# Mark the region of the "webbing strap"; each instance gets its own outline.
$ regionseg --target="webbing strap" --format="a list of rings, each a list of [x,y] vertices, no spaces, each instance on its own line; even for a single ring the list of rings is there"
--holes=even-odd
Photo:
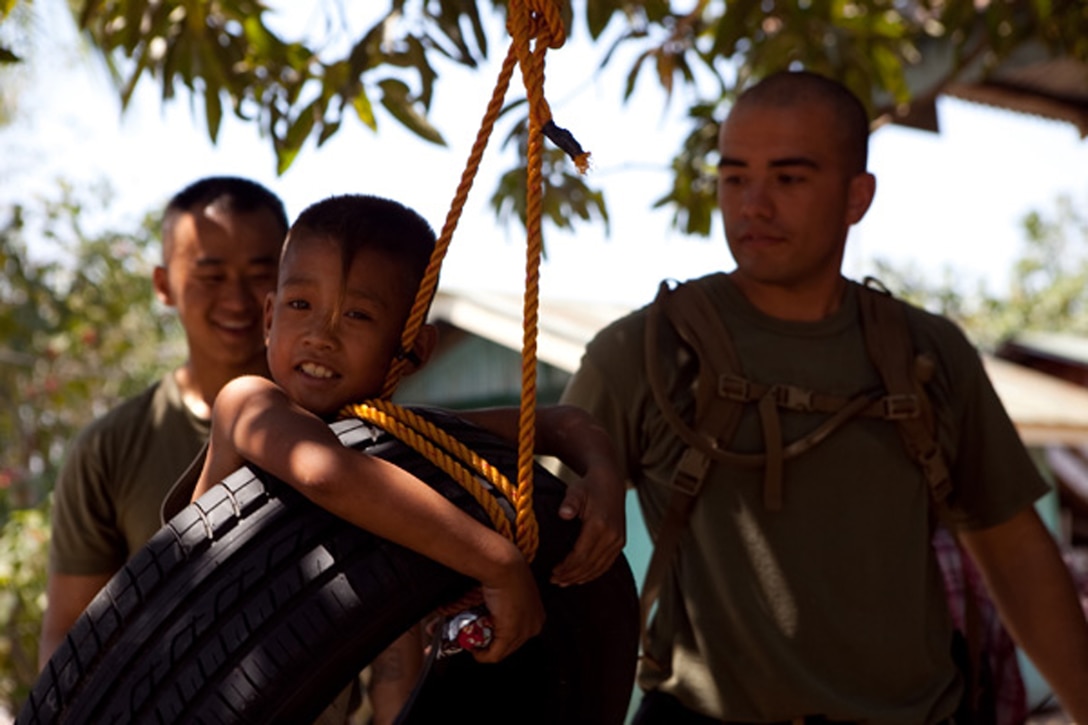
[[[768,395],[772,395],[778,407],[800,412],[835,413],[851,403],[854,399],[836,395],[816,392],[795,385],[783,384],[768,385],[748,380],[736,374],[722,374],[718,381],[718,397],[738,403],[755,403]],[[891,420],[918,416],[921,412],[918,396],[913,394],[888,394],[873,398],[870,404],[857,412],[859,416]]]
[[[933,374],[934,366],[930,358],[915,355],[906,320],[905,305],[887,292],[870,286],[876,282],[866,278],[866,284],[859,287],[859,301],[867,350],[890,395],[916,395],[919,407],[919,415],[898,420],[898,428],[906,449],[922,470],[928,484],[935,505],[941,508],[951,491],[951,478],[948,466],[936,436],[936,425],[931,404],[923,386]]]
[[[820,443],[848,420],[879,405],[890,406],[876,393],[864,393],[850,400],[838,399],[833,415],[804,437],[784,446],[777,408],[781,399],[791,397],[785,386],[766,386],[759,408],[767,447],[766,453],[742,454],[723,449],[731,438],[741,415],[741,405],[724,400],[720,393],[721,380],[738,379],[741,368],[728,332],[707,295],[697,284],[686,284],[673,289],[664,281],[647,313],[644,349],[649,387],[659,410],[687,446],[671,479],[672,495],[655,541],[640,595],[640,628],[644,663],[665,671],[667,666],[649,658],[647,622],[710,466],[715,460],[746,468],[764,467],[764,503],[771,511],[782,507],[782,473],[784,462]],[[683,341],[694,351],[700,364],[696,390],[696,427],[689,425],[676,410],[668,394],[661,368],[661,315],[665,315]]]
[[[888,294],[867,286],[858,286],[864,336],[870,360],[880,373],[885,389],[866,392],[851,398],[813,392],[791,385],[766,385],[746,380],[728,332],[700,284],[691,282],[672,289],[664,282],[646,315],[645,358],[649,386],[659,410],[686,446],[671,482],[673,493],[657,536],[640,597],[643,658],[645,663],[666,671],[667,664],[654,662],[648,655],[647,622],[711,463],[719,461],[746,468],[764,467],[763,498],[768,510],[779,510],[783,502],[782,478],[784,462],[812,448],[855,416],[875,417],[895,422],[909,454],[923,470],[936,505],[942,504],[952,488],[948,468],[936,438],[933,415],[924,386],[933,372],[931,360],[914,356],[903,305]],[[661,369],[659,339],[662,314],[696,355],[699,365],[694,428],[675,410],[666,389]],[[742,403],[756,402],[765,444],[765,453],[743,454],[726,450],[740,417]],[[804,437],[784,446],[778,407],[794,410],[827,413],[831,416]]]
[[[655,662],[649,654],[648,625],[650,611],[660,595],[663,582],[697,498],[696,493],[705,477],[710,460],[695,448],[687,448],[683,454],[674,477],[684,479],[692,488],[686,489],[680,486],[674,487],[665,517],[659,529],[640,593],[640,636],[644,663],[663,671],[667,669],[667,664]]]
[[[920,406],[919,416],[899,421],[898,429],[907,451],[920,467],[929,486],[933,507],[937,517],[945,521],[961,557],[968,557],[948,520],[947,498],[953,489],[950,471],[937,437],[934,410],[922,386],[934,375],[935,363],[927,355],[915,356],[906,324],[904,305],[879,286],[879,281],[867,278],[858,291],[863,323],[868,329],[865,337],[869,355],[880,372],[889,393],[917,393]],[[982,705],[983,689],[981,678],[982,644],[983,635],[979,605],[969,583],[965,580],[963,584],[965,607],[965,630],[968,664],[966,697],[972,712],[978,712]]]
[[[697,286],[684,285],[672,290],[664,282],[647,312],[644,352],[648,383],[659,410],[684,443],[710,459],[745,468],[757,468],[768,464],[769,457],[781,455],[783,460],[795,457],[822,441],[851,418],[864,414],[895,420],[918,413],[916,395],[883,395],[881,390],[867,391],[852,398],[813,394],[792,386],[751,383],[738,377],[739,368],[728,332],[714,314],[711,303]],[[686,422],[677,411],[668,394],[661,368],[660,328],[662,314],[666,314],[680,336],[696,352],[700,367],[699,385],[696,389],[696,422],[694,426]],[[741,406],[723,396],[713,395],[723,380],[742,380],[748,397],[758,390],[762,395],[750,398],[768,409],[761,414],[767,451],[763,453],[738,453],[724,449],[739,421]],[[782,444],[777,412],[771,413],[770,407],[801,409],[807,404],[812,411],[831,413],[830,417],[811,432],[787,445]],[[695,496],[701,484],[694,485],[674,477],[673,487],[686,487]],[[712,336],[707,334],[706,321],[712,319],[721,332]],[[705,384],[709,379],[718,381],[717,386],[707,393]]]
[[[712,461],[710,454],[718,449],[717,441],[731,438],[740,414],[740,406],[725,406],[715,402],[717,381],[723,375],[741,368],[730,343],[731,338],[710,301],[702,290],[691,284],[673,290],[663,281],[653,304],[649,307],[645,335],[645,355],[649,385],[656,403],[670,425],[679,432],[687,444],[671,480],[673,490],[666,514],[659,529],[640,595],[640,629],[644,661],[663,670],[664,664],[653,662],[649,656],[647,626],[650,611],[660,595],[661,586]],[[695,418],[701,434],[690,427],[676,411],[666,389],[660,366],[659,340],[662,313],[666,315],[679,336],[693,351],[699,361],[699,379],[695,390],[696,402]],[[708,350],[704,341],[710,338],[715,350]],[[723,359],[728,369],[722,370],[716,366]]]
[[[763,488],[764,506],[771,511],[781,510],[783,497],[782,484],[784,457],[781,423],[776,402],[774,396],[769,393],[759,400],[758,409],[762,427],[765,447],[764,481]]]
[[[730,438],[740,416],[739,406],[712,405],[717,382],[710,383],[729,371],[716,368],[720,360],[728,360],[727,365],[735,362],[727,333],[721,323],[704,308],[710,304],[704,297],[680,291],[694,289],[688,286],[672,290],[663,282],[654,301],[648,308],[644,344],[644,352],[648,381],[654,400],[665,419],[688,446],[711,458],[732,455],[718,445],[718,440]],[[688,424],[676,410],[669,396],[661,368],[660,330],[662,314],[667,315],[679,335],[696,353],[700,367],[699,385],[695,389],[696,403],[695,428]],[[715,335],[717,355],[708,354],[703,343],[706,327],[711,322],[721,329],[720,337]],[[673,482],[696,495],[702,479],[701,475],[697,481]],[[683,310],[677,311],[678,304],[684,304]]]

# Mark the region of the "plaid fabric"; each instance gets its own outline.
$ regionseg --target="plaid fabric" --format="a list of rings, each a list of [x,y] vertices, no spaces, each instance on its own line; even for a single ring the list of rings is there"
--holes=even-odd
[[[1088,618],[1088,548],[1082,547],[1075,547],[1063,550],[1063,557],[1070,571],[1076,587],[1083,611]]]
[[[974,563],[963,553],[951,533],[941,525],[934,534],[933,544],[943,576],[950,611],[955,628],[965,633],[965,586],[969,587],[978,608],[983,636],[982,647],[983,655],[988,661],[996,693],[995,712],[997,725],[1018,725],[1024,722],[1028,714],[1026,693],[1017,658],[1015,644],[1004,627]]]

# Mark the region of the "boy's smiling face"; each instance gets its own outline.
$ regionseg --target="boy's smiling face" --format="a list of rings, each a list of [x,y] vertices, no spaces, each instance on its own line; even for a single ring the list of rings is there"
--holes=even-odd
[[[344,405],[375,397],[380,394],[387,370],[399,347],[403,325],[416,294],[404,265],[380,250],[365,247],[356,252],[345,275],[341,245],[328,238],[305,233],[290,241],[283,256],[276,293],[268,298],[265,311],[269,365],[272,377],[295,403],[322,417],[334,416]]]

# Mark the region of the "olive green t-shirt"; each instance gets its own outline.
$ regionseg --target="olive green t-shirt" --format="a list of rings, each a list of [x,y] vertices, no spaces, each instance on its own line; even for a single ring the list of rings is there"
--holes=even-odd
[[[786,720],[803,715],[823,715],[833,720],[919,724],[945,719],[955,710],[960,688],[950,653],[952,631],[938,566],[932,551],[930,495],[919,466],[907,456],[894,422],[859,417],[784,465],[782,510],[768,511],[763,500],[763,471],[713,463],[671,568],[649,630],[652,659],[671,664],[671,674],[640,667],[640,686],[672,693],[688,707],[709,716],[738,721]],[[990,527],[1009,518],[1047,490],[983,372],[978,354],[952,323],[912,307],[907,316],[916,352],[931,352],[939,368],[928,390],[939,415],[939,435],[953,471],[952,517],[964,528]],[[647,383],[644,362],[645,308],[612,324],[594,339],[563,398],[592,412],[612,434],[626,475],[636,489],[650,533],[658,531],[670,496],[669,481],[684,447],[656,405]],[[866,353],[855,286],[849,285],[840,310],[818,322],[787,322],[763,315],[749,303],[724,274],[700,279],[729,331],[747,379],[768,384],[789,383],[808,390],[847,397],[883,386]],[[672,399],[689,420],[695,364],[670,330],[656,344]],[[756,406],[747,404],[729,449],[750,454],[766,450]],[[779,411],[786,445],[818,427],[827,414]]]
[[[72,443],[55,487],[49,564],[53,572],[72,575],[96,575],[116,572],[160,527],[160,505],[169,488],[197,454],[209,435],[209,422],[197,417],[185,406],[172,372],[137,396],[128,399],[86,427]]]

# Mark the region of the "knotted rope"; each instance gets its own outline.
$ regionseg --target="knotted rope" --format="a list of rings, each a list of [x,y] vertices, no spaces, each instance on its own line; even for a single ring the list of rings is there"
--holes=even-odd
[[[346,407],[343,413],[373,422],[424,453],[477,497],[500,532],[512,539],[529,562],[535,555],[540,535],[533,511],[533,455],[535,436],[536,371],[539,295],[539,271],[542,252],[543,136],[547,135],[573,159],[581,173],[588,169],[588,156],[569,133],[554,124],[544,93],[544,71],[546,51],[561,47],[567,38],[560,11],[562,0],[510,0],[506,26],[512,40],[464,170],[402,334],[400,351],[387,373],[379,400]],[[516,64],[520,69],[529,104],[526,217],[526,279],[524,295],[521,392],[519,410],[517,486],[511,486],[499,472],[482,474],[506,495],[516,511],[513,533],[499,509],[488,505],[495,500],[455,461],[424,441],[421,435],[440,440],[447,451],[458,444],[432,424],[389,402],[409,364],[410,355],[437,287],[439,273],[508,89]]]

